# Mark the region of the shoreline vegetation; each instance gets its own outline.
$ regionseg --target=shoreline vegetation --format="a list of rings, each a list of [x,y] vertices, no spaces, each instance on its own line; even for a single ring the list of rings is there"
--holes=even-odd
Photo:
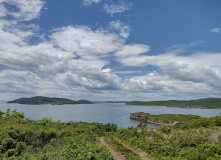
[[[150,124],[160,125],[164,124],[169,126],[173,126],[178,123],[186,123],[192,121],[199,120],[203,117],[197,115],[193,115],[175,114],[166,114],[152,115],[148,113],[140,112],[136,113],[131,113],[130,115],[130,119],[135,120],[146,123],[152,123]]]
[[[221,159],[221,115],[209,118],[190,115],[175,115],[169,114],[155,115],[151,115],[147,113],[134,113],[134,115],[139,115],[151,117],[150,119],[156,122],[161,122],[165,123],[156,128],[150,128],[146,127],[146,124],[140,123],[137,127],[117,128],[117,125],[111,123],[105,124],[94,122],[90,123],[84,122],[61,122],[61,120],[55,122],[50,118],[45,117],[40,120],[36,121],[25,117],[24,113],[20,113],[14,110],[7,109],[6,113],[0,110],[0,159],[11,160],[21,160],[44,159],[52,160],[55,159],[97,160],[104,159],[113,160],[115,156],[125,159],[142,160],[140,159],[163,160],[172,160],[183,159],[194,160],[198,159],[203,160],[216,160]],[[173,124],[174,122],[178,122],[173,125],[169,126],[165,124]]]
[[[133,105],[150,106],[163,106],[177,108],[186,108],[191,109],[189,108],[198,109],[220,109],[221,107],[221,98],[203,98],[205,99],[189,100],[177,100],[159,101],[151,101],[147,102],[141,101],[132,101],[128,103],[124,104],[127,105]]]
[[[52,105],[56,105],[73,104],[94,104],[93,102],[86,100],[82,99],[77,101],[65,98],[52,98],[40,96],[34,96],[36,97],[26,98],[22,98],[16,99],[12,101],[8,101],[7,103],[13,103],[24,104],[39,105],[48,104]]]

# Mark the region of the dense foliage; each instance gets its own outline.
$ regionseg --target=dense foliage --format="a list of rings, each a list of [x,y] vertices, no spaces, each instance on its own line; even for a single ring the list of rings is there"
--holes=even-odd
[[[139,128],[132,128],[124,129],[122,128],[118,130],[116,135],[121,139],[128,143],[135,148],[139,148],[148,153],[157,159],[166,159],[170,160],[173,159],[204,160],[208,159],[211,160],[216,160],[221,159],[221,134],[220,136],[221,129],[214,128],[200,129],[196,130],[192,129],[186,130],[173,130],[173,129],[166,133],[165,126],[158,130],[154,129],[147,129],[143,127]]]
[[[170,116],[166,115],[160,115],[159,117],[163,120],[170,121],[176,118],[180,119],[180,122],[175,124],[173,127],[163,124],[157,129],[152,129],[145,127],[145,124],[140,123],[137,128],[133,128],[133,127],[125,129],[122,128],[117,130],[116,136],[128,143],[135,148],[139,148],[148,153],[157,159],[170,159],[205,160],[216,160],[221,159],[221,115],[209,118],[201,117],[196,117],[191,120],[191,116],[185,115],[172,115],[170,120]],[[184,118],[184,121],[181,119]]]
[[[24,118],[24,114],[15,111],[14,109],[11,114],[9,109],[4,113],[1,110],[0,123],[0,159],[31,159],[29,160],[38,159],[86,159],[90,160],[95,159],[113,159],[107,148],[99,142],[98,137],[102,136],[106,133],[115,131],[117,130],[117,126],[113,124],[108,124],[104,125],[100,123],[72,122],[63,123],[59,121],[54,123],[51,118],[44,118],[38,121],[29,120]],[[3,114],[6,116],[2,117]]]
[[[76,101],[65,98],[53,98],[38,96],[34,97],[28,98],[21,98],[11,101],[7,102],[7,103],[11,103],[28,104],[52,104],[56,105],[67,104],[93,104],[93,102],[86,100],[80,100]]]
[[[188,121],[189,116],[183,117],[186,121],[180,121],[173,126],[161,125],[157,128],[149,128],[144,124],[140,123],[137,127],[119,128],[113,124],[103,124],[95,122],[91,123],[83,122],[65,122],[53,122],[51,118],[44,118],[38,121],[35,121],[25,118],[24,113],[20,113],[15,110],[11,112],[9,108],[5,113],[0,110],[0,159],[27,159],[34,160],[40,159],[44,160],[49,159],[71,159],[100,160],[104,159],[108,160],[112,160],[113,158],[106,146],[100,143],[99,137],[105,136],[106,142],[113,147],[116,151],[125,156],[126,159],[140,159],[139,155],[135,154],[130,150],[126,148],[119,142],[115,140],[116,137],[122,141],[125,144],[129,145],[135,150],[143,151],[149,154],[153,159],[162,159],[175,160],[179,159],[196,160],[217,160],[221,159],[221,116],[217,116],[209,118],[197,117],[196,118]],[[165,117],[169,119],[167,115],[161,115],[161,118]],[[180,115],[175,118],[183,115]]]
[[[128,143],[135,148],[139,148],[153,156],[159,159],[182,159],[195,160],[197,159],[202,160],[206,159],[211,160],[221,159],[221,116],[217,116],[210,118],[200,118],[195,120],[184,122],[177,123],[174,127],[170,127],[166,125],[161,125],[158,129],[154,129],[146,128],[144,124],[140,123],[137,128],[133,128],[133,127],[125,129],[122,128],[117,130],[116,136]]]

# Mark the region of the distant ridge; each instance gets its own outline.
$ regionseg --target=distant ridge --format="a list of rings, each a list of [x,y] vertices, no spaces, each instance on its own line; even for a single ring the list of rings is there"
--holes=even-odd
[[[94,103],[128,103],[130,101],[94,101]]]
[[[203,98],[205,99],[189,100],[177,100],[159,101],[151,101],[147,102],[139,101],[133,101],[125,104],[128,105],[135,105],[152,106],[165,106],[170,107],[187,108],[199,108],[201,109],[206,108],[210,109],[215,108],[221,108],[221,98]]]
[[[26,98],[22,98],[16,99],[12,101],[7,102],[7,103],[11,103],[26,104],[32,104],[36,105],[45,104],[57,105],[70,104],[93,104],[93,102],[86,100],[82,99],[82,100],[75,101],[70,99],[64,98],[52,98],[40,96],[34,96],[36,97]]]

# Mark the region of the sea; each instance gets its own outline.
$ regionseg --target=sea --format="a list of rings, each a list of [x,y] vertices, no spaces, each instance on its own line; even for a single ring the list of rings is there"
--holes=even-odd
[[[162,106],[140,106],[126,105],[123,103],[106,103],[84,104],[79,104],[57,105],[34,105],[20,104],[16,104],[1,102],[0,105],[0,109],[4,112],[9,108],[12,110],[17,109],[18,112],[24,112],[25,118],[29,118],[32,120],[39,120],[45,117],[52,118],[53,121],[70,122],[68,121],[77,122],[81,121],[84,122],[97,122],[105,124],[110,123],[117,124],[118,128],[125,128],[133,126],[136,126],[141,122],[130,119],[130,113],[141,112],[153,114],[168,114],[166,113],[175,114],[187,114],[198,115],[204,117],[211,117],[219,115],[221,113],[221,109],[193,109],[177,108],[173,108]],[[155,128],[159,126],[152,124],[147,124],[147,127]]]

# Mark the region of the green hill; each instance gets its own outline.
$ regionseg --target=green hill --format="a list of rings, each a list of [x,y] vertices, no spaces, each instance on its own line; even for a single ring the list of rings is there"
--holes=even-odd
[[[221,98],[203,98],[205,99],[189,100],[178,100],[160,101],[151,101],[147,102],[139,101],[133,101],[125,104],[128,105],[135,105],[152,106],[163,106],[172,107],[189,108],[221,108]]]
[[[66,104],[93,104],[93,102],[86,100],[80,100],[76,101],[65,98],[53,98],[38,96],[34,97],[28,98],[21,98],[11,101],[10,101],[6,103],[11,103],[28,104],[37,104],[35,105],[44,104],[61,105]]]

